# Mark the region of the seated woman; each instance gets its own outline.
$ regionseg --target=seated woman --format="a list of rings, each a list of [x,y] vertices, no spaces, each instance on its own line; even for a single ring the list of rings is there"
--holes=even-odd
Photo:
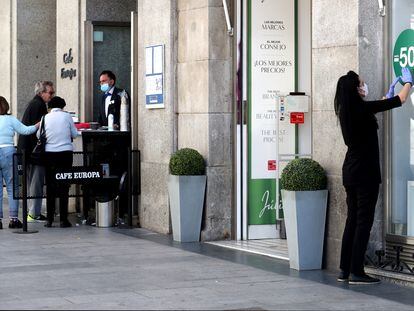
[[[13,116],[7,114],[9,109],[9,105],[7,101],[4,97],[0,96],[0,182],[3,186],[3,178],[6,186],[9,204],[9,218],[10,216],[9,228],[22,228],[22,224],[18,218],[18,201],[13,199],[13,155],[16,150],[14,146],[13,138],[16,132],[22,135],[29,135],[35,133],[39,126],[39,123],[31,126],[26,126],[23,124]],[[3,195],[3,187],[0,192],[0,229],[2,229],[3,207],[2,209]]]
[[[72,118],[69,113],[62,111],[66,104],[65,100],[60,97],[56,96],[49,101],[48,106],[50,111],[44,118],[45,123],[44,127],[46,135],[46,160],[48,164],[46,168],[47,200],[47,221],[44,227],[52,227],[55,211],[55,199],[59,196],[60,220],[60,227],[64,228],[72,226],[68,219],[68,199],[69,185],[61,185],[57,186],[55,181],[53,172],[60,169],[71,168],[73,160],[73,150],[72,139],[78,135],[77,130],[74,125]],[[40,135],[39,130],[37,135]]]

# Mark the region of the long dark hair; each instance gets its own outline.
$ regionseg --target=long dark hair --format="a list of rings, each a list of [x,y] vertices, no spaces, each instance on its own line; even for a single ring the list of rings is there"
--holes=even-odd
[[[358,104],[362,101],[362,99],[358,91],[358,89],[360,82],[358,74],[353,71],[349,71],[346,75],[340,77],[338,81],[337,86],[334,102],[335,115],[339,116],[346,110],[352,110],[352,108],[357,108]]]
[[[10,107],[9,108],[9,104],[6,99],[2,96],[0,96],[0,115],[7,115],[7,113]]]

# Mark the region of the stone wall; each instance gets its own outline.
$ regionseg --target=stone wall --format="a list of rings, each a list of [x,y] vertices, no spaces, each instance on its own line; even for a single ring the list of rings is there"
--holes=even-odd
[[[232,55],[231,46],[232,38],[228,36],[222,4],[222,1],[202,1],[180,0],[178,4],[178,52],[177,75],[178,105],[178,148],[189,147],[199,150],[207,162],[207,186],[205,206],[201,236],[202,240],[212,240],[229,238],[231,234],[232,200],[232,95]]]
[[[333,102],[338,78],[351,70],[358,71],[359,64],[358,59],[358,0],[314,0],[312,4],[312,49],[313,121],[313,157],[326,169],[328,176],[329,199],[326,230],[325,251],[325,264],[328,269],[337,269],[339,265],[339,256],[343,230],[346,218],[346,210],[345,193],[342,184],[342,165],[346,150],[334,110]]]
[[[162,233],[170,233],[170,222],[167,185],[168,177],[168,164],[170,155],[176,148],[175,101],[176,93],[175,89],[176,47],[175,37],[176,29],[176,1],[162,0],[143,0],[138,2],[138,106],[138,147],[141,152],[141,192],[139,208],[139,222],[142,227]],[[165,49],[164,82],[164,109],[146,109],[145,104],[145,47],[164,44]]]
[[[333,102],[338,78],[351,70],[356,71],[370,85],[370,94],[367,100],[376,99],[382,97],[384,75],[383,71],[382,24],[383,20],[378,14],[378,7],[376,2],[365,0],[337,0],[331,1],[313,0],[312,50],[313,78],[313,141],[314,159],[320,162],[328,174],[329,202],[327,219],[325,249],[325,266],[329,269],[334,270],[338,269],[342,235],[347,213],[345,192],[342,183],[342,165],[346,150],[337,119],[334,112]],[[383,240],[382,236],[383,216],[382,190],[380,195],[369,247],[371,251],[380,247]],[[379,137],[382,141],[382,115],[377,115],[380,127]]]
[[[150,110],[145,108],[145,83],[139,84],[139,122],[138,144],[141,151],[141,181],[142,187],[139,212],[140,222],[142,227],[165,233],[171,232],[170,223],[167,183],[168,177],[168,164],[171,153],[180,148],[188,147],[196,149],[203,155],[207,163],[207,187],[201,239],[208,240],[228,238],[231,233],[232,199],[232,100],[232,68],[231,39],[228,35],[221,1],[194,1],[188,0],[168,1],[164,0],[150,1],[138,1],[139,23],[139,81],[145,81],[145,46],[160,44],[165,44],[165,108]]]
[[[359,0],[358,26],[358,51],[359,73],[362,78],[369,86],[369,94],[366,100],[375,100],[383,97],[388,90],[388,86],[385,86],[386,76],[384,65],[384,46],[383,25],[385,18],[379,16],[378,11],[378,4],[369,0]],[[374,258],[374,251],[383,247],[384,239],[384,209],[385,204],[383,199],[385,188],[383,183],[380,187],[380,192],[376,209],[374,224],[371,232],[370,241],[368,247],[368,253]],[[379,135],[380,163],[384,163],[384,113],[376,114],[379,126],[378,137]],[[384,171],[382,168],[382,175],[384,181]]]
[[[131,11],[136,11],[137,5],[137,1],[133,0],[81,0],[86,2],[86,19],[92,21],[109,21],[126,22],[130,22],[130,17]]]
[[[17,107],[11,99],[12,77],[12,53],[11,34],[11,8],[11,4],[10,0],[1,0],[0,3],[2,10],[0,10],[0,42],[3,42],[0,46],[0,75],[3,77],[2,88],[0,95],[6,98],[10,102],[12,112],[15,116],[16,114]]]
[[[80,65],[84,55],[81,55],[80,28],[80,18],[81,8],[78,0],[57,0],[57,8],[56,12],[57,20],[56,28],[57,32],[56,53],[56,93],[65,99],[67,106],[64,108],[68,111],[74,111],[79,112],[82,99],[80,94],[81,84],[81,76]],[[63,78],[61,76],[62,69],[66,71],[71,70],[76,71],[76,76]],[[69,51],[70,50],[72,59],[71,62],[65,64],[63,57],[65,53],[69,57]]]
[[[12,34],[13,38],[13,55],[14,59],[13,64],[13,93],[12,98],[17,104],[17,111],[19,118],[24,111],[27,104],[34,96],[34,85],[37,80],[46,80],[55,81],[56,69],[56,0],[40,0],[36,1],[26,0],[17,0],[12,2],[13,26]]]

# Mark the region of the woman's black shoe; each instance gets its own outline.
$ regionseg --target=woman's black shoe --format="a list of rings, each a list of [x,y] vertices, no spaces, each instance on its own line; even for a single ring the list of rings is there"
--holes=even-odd
[[[338,274],[337,281],[340,282],[347,282],[349,279],[349,272],[340,271],[339,276]]]
[[[3,229],[2,222],[0,220],[0,230]]]
[[[16,218],[12,218],[9,223],[9,228],[12,229],[22,228],[23,226],[23,225],[20,221],[20,220]]]
[[[68,221],[63,221],[60,223],[60,227],[63,228],[73,227],[72,226],[72,224]]]
[[[349,284],[354,285],[365,285],[376,284],[380,283],[380,280],[376,278],[371,277],[365,274],[361,275],[357,275],[351,274],[349,280]]]

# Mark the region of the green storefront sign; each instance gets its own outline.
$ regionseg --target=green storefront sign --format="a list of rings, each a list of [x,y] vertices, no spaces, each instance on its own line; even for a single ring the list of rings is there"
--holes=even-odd
[[[414,68],[414,29],[406,29],[399,35],[394,46],[393,55],[393,64],[394,72],[397,77],[401,75],[401,68],[407,67],[413,70]]]
[[[278,129],[279,108],[277,104],[278,95],[284,95],[295,90],[297,81],[296,58],[297,34],[296,30],[297,14],[297,0],[274,0],[270,1],[254,0],[248,0],[248,100],[249,106],[248,149],[248,222],[248,226],[263,225],[272,225],[276,223],[276,210],[278,206],[277,181],[279,176],[278,151],[279,127]]]

